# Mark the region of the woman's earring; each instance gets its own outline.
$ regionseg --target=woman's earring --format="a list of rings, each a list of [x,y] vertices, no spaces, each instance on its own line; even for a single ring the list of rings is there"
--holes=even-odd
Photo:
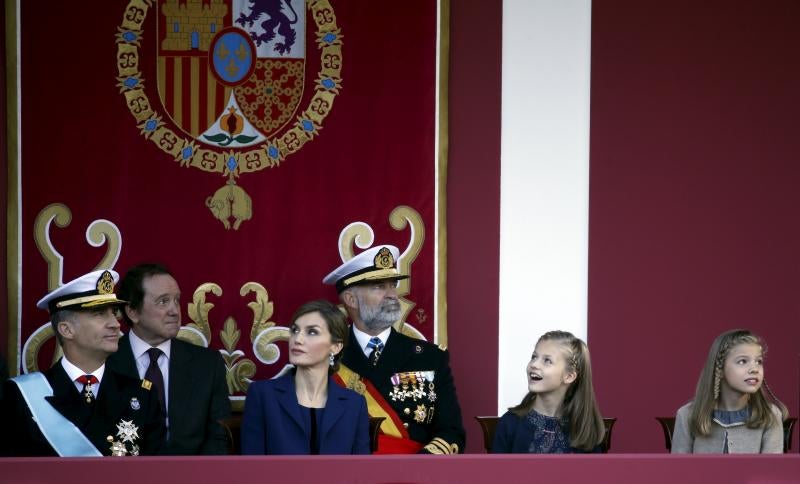
[[[333,367],[335,363],[334,354],[332,353],[330,353],[329,360],[329,364],[332,368]]]

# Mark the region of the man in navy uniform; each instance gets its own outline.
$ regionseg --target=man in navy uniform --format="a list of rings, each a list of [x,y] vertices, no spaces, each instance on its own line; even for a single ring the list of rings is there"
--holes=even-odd
[[[231,410],[224,362],[219,352],[176,339],[181,325],[180,287],[167,268],[159,264],[136,265],[128,270],[120,285],[120,297],[128,301],[122,316],[131,330],[120,340],[120,350],[109,359],[109,365],[127,375],[152,380],[166,418],[167,440],[160,453],[167,455],[219,455],[228,453],[228,435],[220,421],[229,417]]]
[[[397,292],[398,281],[409,277],[399,273],[395,265],[400,253],[395,246],[379,245],[362,252],[340,266],[323,279],[323,283],[336,286],[340,299],[352,322],[349,343],[345,348],[340,367],[334,378],[341,384],[364,395],[367,401],[370,417],[384,417],[378,439],[377,453],[416,453],[453,454],[463,452],[465,437],[458,401],[449,362],[449,354],[434,344],[407,336],[395,330],[392,325],[399,320],[401,313]]]
[[[63,350],[63,357],[49,370],[19,376],[6,382],[2,408],[3,420],[0,441],[0,454],[19,456],[83,456],[155,454],[163,440],[164,430],[156,397],[150,390],[150,383],[123,375],[106,366],[106,358],[117,350],[120,336],[120,325],[116,316],[116,309],[124,303],[114,295],[114,285],[118,278],[117,272],[102,270],[89,273],[63,285],[40,300],[36,306],[50,311],[52,328]]]

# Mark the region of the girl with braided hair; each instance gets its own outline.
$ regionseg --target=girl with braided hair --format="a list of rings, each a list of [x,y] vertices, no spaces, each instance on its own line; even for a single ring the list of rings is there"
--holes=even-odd
[[[599,452],[605,430],[593,388],[589,352],[585,343],[570,333],[562,331],[551,331],[540,337],[526,369],[528,380],[528,392],[519,405],[511,408],[503,415],[498,423],[492,448],[492,453],[572,453]]]
[[[786,407],[777,399],[764,380],[764,357],[766,346],[761,338],[748,330],[740,329],[726,332],[718,336],[712,344],[705,364],[701,372],[694,399],[677,411],[671,451],[675,453],[783,453],[783,429],[782,422],[787,415]],[[768,401],[762,388],[766,389],[773,402]]]

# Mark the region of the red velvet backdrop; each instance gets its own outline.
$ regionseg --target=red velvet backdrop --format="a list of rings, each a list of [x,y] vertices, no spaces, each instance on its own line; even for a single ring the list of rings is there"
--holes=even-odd
[[[589,299],[589,342],[592,352],[596,387],[604,414],[619,417],[612,450],[622,452],[663,452],[663,438],[653,416],[669,416],[691,397],[711,341],[723,330],[745,326],[763,335],[770,346],[765,368],[767,380],[796,417],[798,412],[798,342],[800,338],[800,226],[797,215],[800,204],[800,136],[797,118],[800,111],[800,29],[800,3],[793,0],[772,0],[761,2],[722,0],[651,2],[621,0],[593,2],[592,45]]]
[[[447,195],[448,199],[448,322],[451,359],[466,431],[468,452],[483,452],[482,433],[473,416],[495,414],[497,409],[499,261],[500,141],[502,0],[459,0],[451,2],[451,32],[449,100],[449,138],[450,144]]]
[[[388,11],[369,1],[332,2],[342,44],[341,86],[327,117],[314,123],[316,133],[293,155],[274,138],[270,138],[286,158],[277,166],[246,174],[244,153],[238,162],[236,183],[252,197],[252,219],[245,218],[237,229],[225,229],[206,205],[208,198],[226,184],[229,169],[210,172],[186,166],[148,138],[147,117],[136,122],[128,105],[142,105],[122,85],[134,78],[143,90],[160,119],[180,137],[187,138],[161,108],[156,88],[156,7],[137,12],[138,0],[107,0],[91,2],[58,2],[44,6],[21,2],[22,126],[22,344],[48,317],[33,305],[47,290],[48,268],[34,241],[34,220],[45,207],[55,202],[66,205],[73,215],[67,227],[50,226],[49,240],[63,258],[63,282],[96,267],[109,246],[91,247],[84,239],[88,225],[98,219],[107,219],[119,228],[123,244],[115,268],[121,272],[140,261],[155,260],[169,264],[182,288],[184,308],[199,285],[210,281],[222,288],[222,295],[206,294],[206,302],[215,304],[209,313],[211,347],[228,349],[230,366],[235,366],[234,349],[256,364],[258,378],[272,376],[287,360],[282,354],[272,366],[259,363],[254,356],[251,329],[255,317],[248,305],[257,298],[254,293],[239,294],[241,286],[251,281],[263,285],[273,305],[261,323],[286,326],[298,304],[314,298],[336,299],[334,288],[321,285],[322,277],[339,264],[339,234],[349,224],[360,220],[374,229],[376,243],[394,243],[402,250],[417,242],[419,252],[411,268],[411,293],[406,296],[415,305],[406,320],[431,340],[434,333],[434,264],[436,2],[417,0]],[[289,120],[312,118],[314,86],[322,82],[324,68],[340,62],[319,49],[315,21],[331,14],[307,10],[306,85],[299,109]],[[406,205],[419,213],[419,226],[391,227],[389,219],[393,209]],[[134,56],[118,50],[118,42],[132,48],[137,43],[139,76],[118,78],[118,65],[133,65]],[[141,32],[129,32],[123,18],[144,18]],[[224,148],[225,159],[242,151]],[[224,337],[221,332],[229,317],[232,322]],[[242,332],[229,348],[222,343],[234,341],[235,330]],[[195,141],[193,153],[205,146]],[[184,323],[192,322],[185,311]]]
[[[618,417],[612,452],[663,452],[663,441],[653,415],[669,415],[690,396],[706,349],[719,330],[743,324],[763,333],[771,346],[767,364],[768,379],[797,416],[798,348],[798,230],[791,210],[797,205],[796,120],[800,66],[791,61],[798,51],[797,3],[791,0],[691,2],[687,0],[659,3],[623,0],[593,3],[589,333],[597,390],[605,414]],[[451,5],[450,146],[448,185],[448,297],[452,362],[468,433],[468,450],[480,451],[480,433],[471,416],[496,412],[498,259],[501,0],[460,0]]]

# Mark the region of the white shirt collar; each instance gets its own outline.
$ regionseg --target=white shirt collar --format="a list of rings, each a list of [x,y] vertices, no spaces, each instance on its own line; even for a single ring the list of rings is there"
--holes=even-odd
[[[368,342],[373,336],[370,335],[361,331],[353,324],[352,327],[355,337],[358,343],[365,355],[367,355],[372,352],[372,349],[367,349]],[[385,346],[391,331],[391,327],[389,327],[377,335],[377,336],[382,342]]]
[[[88,375],[84,371],[79,368],[69,361],[66,356],[62,356],[61,363],[63,368],[67,374],[70,379],[74,382],[79,376]],[[88,374],[96,377],[99,383],[101,381],[104,374],[105,366],[104,362],[100,367],[93,371]]]
[[[138,360],[141,357],[153,346],[144,341],[135,334],[133,330],[129,330],[128,334],[134,358]],[[161,349],[168,361],[170,358],[171,340],[167,340],[154,347]]]

